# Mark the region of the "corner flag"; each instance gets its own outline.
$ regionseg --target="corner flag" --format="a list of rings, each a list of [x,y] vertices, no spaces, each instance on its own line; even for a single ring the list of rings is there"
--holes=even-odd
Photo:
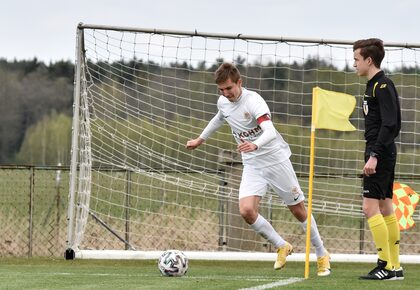
[[[419,201],[420,197],[413,189],[406,185],[398,182],[393,183],[393,197],[392,199],[393,203],[393,207],[399,226],[400,230],[406,230],[413,226],[414,226],[414,221],[412,217],[416,206]]]
[[[354,96],[348,94],[332,91],[325,90],[315,86],[313,89],[312,117],[315,128],[322,129],[327,129],[341,131],[353,131],[357,129],[349,122],[349,117],[355,108],[356,100]]]
[[[310,240],[312,205],[313,177],[314,173],[315,133],[315,129],[327,129],[341,131],[354,131],[357,129],[349,122],[349,118],[355,107],[356,101],[354,96],[342,93],[332,91],[324,90],[318,87],[313,87],[312,106],[312,118],[310,144],[310,158],[309,179],[308,202],[308,213],[306,237],[306,247],[305,270],[304,276],[307,280],[309,276],[309,262]]]

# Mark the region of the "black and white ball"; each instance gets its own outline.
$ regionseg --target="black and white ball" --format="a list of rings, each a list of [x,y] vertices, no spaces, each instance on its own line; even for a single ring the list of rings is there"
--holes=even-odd
[[[188,259],[182,251],[176,250],[168,250],[163,252],[159,259],[158,264],[158,268],[162,275],[167,276],[181,276],[185,275],[188,269]]]

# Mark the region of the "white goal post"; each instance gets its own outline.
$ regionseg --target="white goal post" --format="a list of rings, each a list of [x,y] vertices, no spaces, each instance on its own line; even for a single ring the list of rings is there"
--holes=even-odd
[[[376,259],[374,244],[361,210],[361,174],[364,147],[363,120],[360,97],[364,92],[366,80],[357,76],[352,68],[353,60],[352,41],[323,40],[158,30],[79,24],[77,34],[73,129],[66,258],[128,258],[133,259],[156,258],[161,251],[172,248],[184,251],[193,259],[244,259],[274,260],[272,246],[255,234],[241,218],[237,209],[238,189],[242,169],[241,160],[228,127],[224,126],[198,149],[191,151],[185,149],[186,140],[197,137],[216,112],[217,89],[213,79],[214,71],[222,61],[230,61],[237,65],[242,74],[244,86],[260,93],[270,107],[275,126],[291,147],[293,164],[304,192],[308,192],[309,152],[312,90],[315,86],[356,96],[358,104],[349,121],[358,129],[352,133],[321,130],[317,133],[313,198],[313,212],[326,247],[335,261],[372,261]],[[398,152],[396,180],[420,192],[420,44],[385,43],[387,52],[382,67],[395,83],[400,95],[402,114],[402,130],[397,140]],[[304,260],[305,238],[301,226],[275,194],[269,191],[262,201],[260,211],[283,237],[294,245],[296,254],[291,259]],[[402,262],[420,262],[420,231],[418,225],[401,233]],[[414,216],[416,224],[420,222],[420,217],[417,211]]]

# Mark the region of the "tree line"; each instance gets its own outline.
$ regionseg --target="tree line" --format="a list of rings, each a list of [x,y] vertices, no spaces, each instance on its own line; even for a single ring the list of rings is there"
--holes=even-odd
[[[31,60],[19,60],[10,61],[0,58],[0,99],[2,103],[0,107],[0,164],[32,164],[45,165],[68,164],[70,157],[71,121],[73,97],[74,65],[69,61],[62,61],[46,64],[35,58]],[[213,73],[222,59],[218,59],[212,64],[199,63],[195,68],[185,62],[179,63],[160,64],[150,61],[132,59],[128,61],[100,62],[88,61],[88,79],[98,86],[92,89],[114,94],[132,108],[140,108],[138,117],[149,121],[158,116],[172,121],[179,117],[209,120],[215,110],[217,91],[213,81]],[[245,64],[245,59],[238,57],[235,61],[243,75],[244,86],[257,91],[265,98],[273,114],[280,123],[295,123],[307,126],[310,124],[311,106],[311,90],[315,86],[356,95],[363,93],[365,80],[358,77],[347,67],[341,70],[326,62],[310,56],[302,63],[285,63],[281,62],[260,64]],[[402,143],[412,147],[420,142],[418,134],[414,134],[415,130],[415,121],[420,119],[419,108],[413,110],[418,102],[418,87],[420,77],[418,68],[403,67],[389,73],[404,97],[401,103],[403,111],[404,131],[401,136]],[[118,117],[127,118],[123,109]],[[355,111],[353,117],[358,117],[360,113]],[[174,96],[182,96],[182,98],[174,100]],[[363,123],[356,125],[362,130]],[[105,104],[111,108],[115,104]]]
[[[31,60],[17,60],[9,61],[5,59],[0,59],[0,98],[1,102],[0,111],[0,164],[8,164],[17,163],[16,158],[24,141],[28,129],[34,126],[44,118],[52,114],[52,112],[60,113],[70,116],[72,112],[73,92],[73,85],[74,65],[69,61],[59,61],[47,64],[35,58]],[[31,160],[20,160],[20,163],[29,163]],[[41,135],[36,138],[42,138]]]

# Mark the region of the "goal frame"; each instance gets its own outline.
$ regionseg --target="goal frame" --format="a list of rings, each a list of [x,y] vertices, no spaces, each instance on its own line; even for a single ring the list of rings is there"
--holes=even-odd
[[[293,38],[289,37],[261,36],[238,34],[223,34],[209,33],[194,31],[184,31],[140,28],[86,24],[80,23],[77,28],[76,55],[74,103],[73,111],[72,132],[71,162],[70,173],[69,202],[68,210],[67,247],[64,255],[66,259],[73,259],[77,258],[88,259],[157,259],[161,252],[157,251],[137,251],[123,238],[114,233],[119,239],[128,244],[129,251],[107,250],[96,251],[94,250],[81,250],[77,248],[75,238],[75,221],[76,201],[77,188],[78,184],[77,180],[80,169],[78,166],[79,146],[78,135],[79,137],[81,95],[86,93],[86,88],[83,77],[84,55],[84,29],[113,30],[117,31],[140,32],[158,34],[169,34],[189,36],[195,36],[249,40],[276,41],[284,42],[347,45],[351,45],[353,41],[344,40],[324,39]],[[221,252],[198,252],[184,251],[190,259],[233,260],[251,260],[272,261],[275,257],[273,253]],[[355,254],[331,254],[333,261],[352,262],[372,262],[376,261],[377,255]],[[399,48],[420,48],[420,44],[414,44],[391,42],[385,42],[384,45]],[[401,263],[420,263],[420,255],[401,255]],[[293,261],[305,261],[304,254],[295,254],[289,258]],[[315,256],[311,254],[309,260],[316,261]]]

